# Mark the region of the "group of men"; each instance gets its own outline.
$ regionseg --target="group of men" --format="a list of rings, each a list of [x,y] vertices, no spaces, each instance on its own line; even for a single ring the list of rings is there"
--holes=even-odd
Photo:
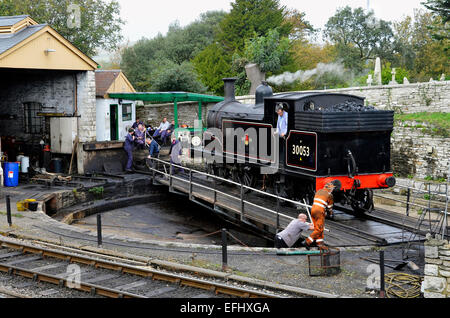
[[[147,146],[149,150],[148,160],[160,158],[159,157],[161,146],[167,145],[167,137],[172,136],[171,141],[170,157],[171,162],[177,165],[181,164],[180,156],[182,153],[181,143],[177,139],[174,133],[175,129],[175,120],[170,123],[168,122],[167,118],[164,118],[159,127],[155,129],[150,125],[146,126],[138,117],[136,121],[128,131],[128,133],[125,139],[124,150],[126,151],[128,159],[126,166],[126,172],[131,174],[133,163],[133,152],[135,149],[140,150],[144,150]],[[175,172],[182,170],[173,168]],[[160,143],[156,142],[159,138]]]

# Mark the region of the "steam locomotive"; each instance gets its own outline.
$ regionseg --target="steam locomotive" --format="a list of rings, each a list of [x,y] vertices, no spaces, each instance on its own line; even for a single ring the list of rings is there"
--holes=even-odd
[[[393,130],[394,115],[392,111],[377,110],[373,107],[364,106],[364,98],[350,95],[317,92],[286,93],[274,95],[270,86],[264,82],[256,89],[256,104],[242,104],[235,99],[235,78],[225,79],[225,100],[217,104],[208,112],[207,122],[208,132],[212,128],[221,132],[221,136],[206,136],[202,151],[220,153],[220,160],[208,161],[208,172],[224,178],[230,178],[249,187],[254,187],[258,181],[271,184],[275,193],[296,201],[312,202],[316,191],[323,188],[328,182],[339,180],[343,186],[335,196],[335,201],[351,206],[356,213],[365,213],[373,209],[373,189],[394,187],[396,181],[391,170],[390,157],[390,137]],[[277,126],[278,116],[275,111],[280,105],[288,114],[288,132],[285,139],[280,139],[280,147],[274,147],[277,137],[273,132]],[[276,163],[276,173],[264,174],[261,169]],[[208,147],[215,138],[219,138],[220,151]]]

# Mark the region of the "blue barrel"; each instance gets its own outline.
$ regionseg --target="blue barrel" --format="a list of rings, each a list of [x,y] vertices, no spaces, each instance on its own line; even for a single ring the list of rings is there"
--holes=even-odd
[[[17,163],[5,163],[4,168],[4,186],[7,187],[17,187],[19,184],[19,164]]]
[[[55,158],[53,159],[52,159],[50,167],[52,172],[57,173],[62,173],[63,165],[63,160],[60,158]]]

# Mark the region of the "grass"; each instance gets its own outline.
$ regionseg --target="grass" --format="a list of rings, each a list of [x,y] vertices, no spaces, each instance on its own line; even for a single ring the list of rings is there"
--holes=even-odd
[[[395,120],[403,122],[407,121],[410,122],[415,122],[419,123],[414,126],[414,128],[421,128],[426,130],[426,132],[432,135],[438,135],[446,137],[450,137],[450,113],[437,112],[433,113],[427,112],[419,112],[421,113],[403,114],[395,114]],[[425,124],[432,127],[427,127],[422,124]]]
[[[12,217],[20,218],[24,218],[24,216],[20,214],[14,213],[10,214],[12,215]],[[7,213],[2,211],[0,211],[0,215],[5,216],[7,215]]]

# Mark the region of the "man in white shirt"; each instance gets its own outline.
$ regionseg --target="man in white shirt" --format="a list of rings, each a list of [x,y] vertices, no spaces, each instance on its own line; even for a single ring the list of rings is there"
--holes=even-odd
[[[153,138],[155,138],[159,137],[165,132],[169,129],[170,125],[170,124],[167,120],[167,118],[164,118],[160,125],[155,132],[153,136]]]
[[[306,223],[307,217],[304,213],[299,214],[298,218],[294,220],[289,224],[285,230],[277,234],[275,238],[275,247],[279,249],[280,248],[288,248],[295,247],[301,244],[304,240],[301,235],[303,231],[311,230],[315,229],[313,224]]]

